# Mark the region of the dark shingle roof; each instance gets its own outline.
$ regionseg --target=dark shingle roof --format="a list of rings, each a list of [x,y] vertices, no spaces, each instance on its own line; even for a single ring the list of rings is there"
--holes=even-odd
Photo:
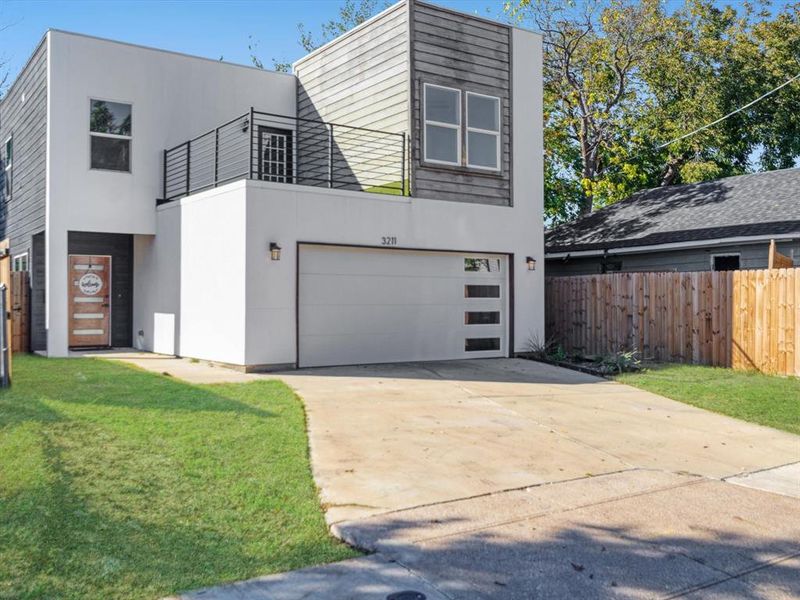
[[[715,181],[650,189],[639,192],[624,200],[572,222],[561,225],[548,232],[545,238],[546,252],[551,253],[637,246],[754,235],[781,235],[800,232],[800,167],[731,177]]]

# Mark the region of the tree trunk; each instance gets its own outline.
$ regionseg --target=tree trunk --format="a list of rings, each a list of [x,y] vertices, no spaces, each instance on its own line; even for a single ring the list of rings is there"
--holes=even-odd
[[[671,185],[675,183],[678,177],[681,166],[683,162],[682,159],[670,159],[667,163],[662,174],[660,185],[662,187]]]

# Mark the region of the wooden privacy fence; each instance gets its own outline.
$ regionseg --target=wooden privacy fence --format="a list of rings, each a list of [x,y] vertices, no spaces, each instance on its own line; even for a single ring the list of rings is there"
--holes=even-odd
[[[800,268],[719,272],[657,273],[624,273],[546,278],[546,336],[571,353],[586,355],[604,355],[623,350],[638,350],[643,357],[660,361],[713,365],[800,376]]]

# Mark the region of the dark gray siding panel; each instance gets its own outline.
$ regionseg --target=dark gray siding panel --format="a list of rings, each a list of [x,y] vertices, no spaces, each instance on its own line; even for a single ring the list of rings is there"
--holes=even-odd
[[[621,262],[621,271],[626,272],[648,271],[652,272],[665,271],[707,271],[711,269],[711,256],[717,254],[740,254],[741,269],[765,269],[768,265],[768,241],[756,244],[668,251],[610,256],[608,261]],[[546,264],[546,275],[551,276],[597,274],[601,272],[602,259],[598,257],[583,258],[577,257],[565,261],[561,259],[547,259]],[[793,242],[776,244],[778,251],[793,258],[795,266],[800,266],[800,240]]]
[[[45,292],[45,235],[43,231],[32,237],[31,272],[31,313],[30,317],[31,331],[31,350],[36,351],[43,351],[47,349],[45,306],[46,299]]]
[[[511,173],[511,129],[512,125],[511,88],[511,27],[414,1],[412,6],[411,35],[412,118],[411,147],[412,191],[415,196],[437,199],[507,206],[512,204]],[[498,175],[465,168],[427,165],[423,162],[423,129],[422,96],[425,82],[461,89],[463,94],[469,91],[500,97],[502,105],[501,171]],[[466,140],[462,139],[462,154],[466,157],[465,146]]]
[[[12,189],[12,198],[5,198],[5,185],[0,185],[0,239],[9,238],[12,254],[31,251],[31,235],[44,230],[45,224],[47,100],[47,42],[45,38],[38,47],[0,104],[0,144],[4,144],[8,136],[13,136],[14,151]],[[0,180],[3,172],[0,168]]]
[[[126,234],[114,234],[87,232],[68,232],[68,253],[73,254],[110,255],[112,259],[112,304],[111,308],[112,332],[112,345],[116,347],[130,347],[132,343],[133,273],[133,236]]]

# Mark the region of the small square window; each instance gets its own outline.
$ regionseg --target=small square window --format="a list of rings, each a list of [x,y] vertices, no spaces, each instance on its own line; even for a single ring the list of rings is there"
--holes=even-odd
[[[130,171],[130,140],[93,136],[91,138],[91,161],[93,169],[97,169],[119,171]]]
[[[736,254],[737,255],[713,255],[713,271],[727,271],[740,270],[740,255]]]
[[[19,255],[14,256],[12,260],[12,271],[28,271],[28,253],[24,253]]]
[[[94,133],[101,133],[131,137],[132,133],[132,108],[130,104],[126,104],[99,100],[91,100],[90,119],[90,131]]]
[[[426,121],[436,122],[444,124],[455,125],[460,125],[460,90],[426,84],[425,87],[425,117]]]
[[[11,199],[12,194],[13,172],[13,137],[9,137],[6,141],[4,145],[2,161],[3,167],[3,189],[6,202]]]

